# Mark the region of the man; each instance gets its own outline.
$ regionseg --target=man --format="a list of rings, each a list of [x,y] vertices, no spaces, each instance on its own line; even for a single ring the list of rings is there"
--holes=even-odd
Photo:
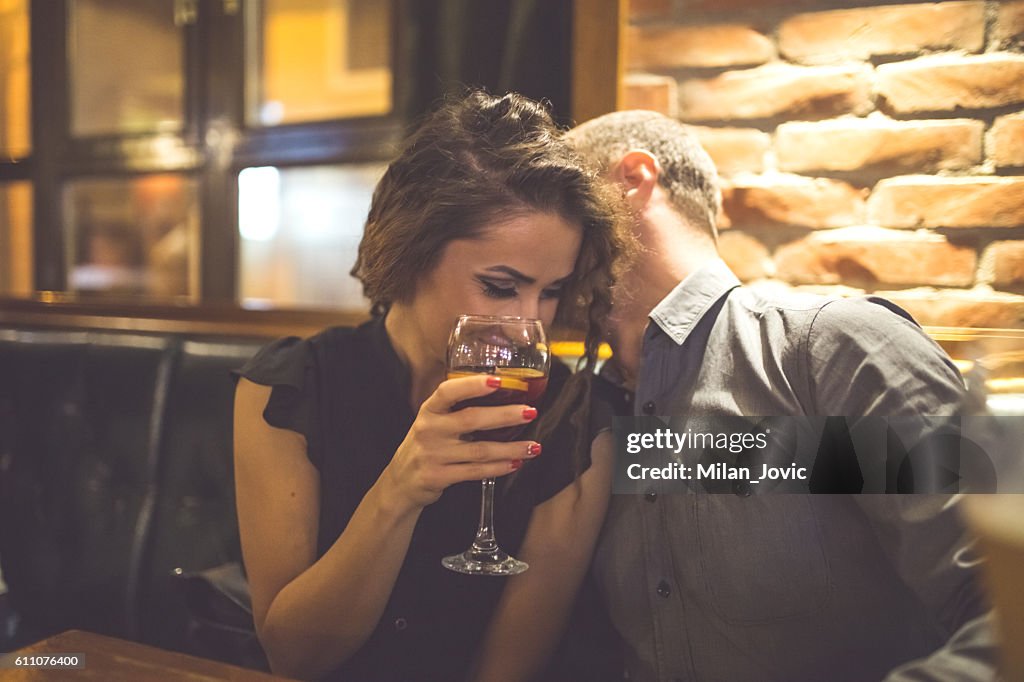
[[[957,518],[957,495],[761,495],[739,480],[730,494],[615,495],[595,558],[594,571],[615,626],[624,639],[631,682],[683,680],[744,682],[980,680],[994,678],[991,633],[968,542]],[[583,124],[568,134],[579,149],[625,190],[641,252],[617,285],[608,332],[614,355],[608,372],[632,406],[628,414],[733,416],[846,415],[852,434],[867,416],[953,415],[962,397],[963,381],[946,355],[903,311],[879,299],[831,299],[795,294],[765,296],[743,287],[717,254],[715,221],[721,199],[714,164],[682,124],[654,112],[631,111],[611,114]]]

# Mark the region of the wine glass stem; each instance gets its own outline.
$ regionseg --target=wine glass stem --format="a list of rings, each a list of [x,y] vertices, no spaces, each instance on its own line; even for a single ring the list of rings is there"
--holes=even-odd
[[[491,478],[482,479],[482,490],[480,520],[473,546],[474,550],[482,552],[492,552],[497,549],[493,525],[493,506],[495,479]]]

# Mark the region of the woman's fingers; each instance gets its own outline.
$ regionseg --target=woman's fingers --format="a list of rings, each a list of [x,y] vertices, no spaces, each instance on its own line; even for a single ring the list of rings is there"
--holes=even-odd
[[[448,466],[452,466],[465,463],[478,464],[486,464],[519,460],[531,459],[540,455],[542,449],[540,444],[533,441],[498,442],[481,440],[477,441],[460,443],[453,451],[448,459]]]
[[[442,382],[431,396],[423,403],[418,421],[423,434],[445,438],[480,431],[522,426],[531,422],[537,417],[537,409],[524,404],[518,404],[480,407],[476,406],[459,409],[453,412],[452,408],[461,402],[491,394],[500,386],[501,377],[490,375],[478,375],[453,379]]]
[[[484,431],[508,427],[517,427],[524,426],[536,419],[538,413],[536,409],[524,404],[481,407],[469,407],[461,409],[443,416],[439,419],[440,427],[451,431],[456,434],[464,434],[480,431]]]
[[[443,381],[434,392],[422,405],[421,410],[436,414],[447,414],[459,402],[473,398],[489,395],[500,387],[501,378],[493,375],[476,375],[456,378]]]
[[[491,441],[463,442],[451,453],[453,462],[441,465],[437,470],[439,477],[445,481],[445,486],[464,481],[500,477],[518,470],[526,460],[539,456],[541,452],[541,445],[533,441],[499,442]]]
[[[447,486],[464,481],[500,477],[518,470],[526,460],[539,456],[542,449],[541,444],[533,441],[500,442],[494,441],[456,442],[443,453],[438,453],[428,461],[424,460],[415,477],[421,486],[432,491],[435,500]]]
[[[446,476],[450,478],[451,483],[480,480],[486,478],[498,478],[518,470],[522,465],[522,460],[512,460],[489,463],[469,463],[455,464],[446,468]]]

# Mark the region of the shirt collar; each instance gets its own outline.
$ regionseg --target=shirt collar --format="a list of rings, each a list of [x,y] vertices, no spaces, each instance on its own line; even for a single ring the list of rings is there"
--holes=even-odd
[[[741,284],[739,280],[722,259],[717,258],[690,274],[671,291],[652,311],[649,316],[654,323],[678,345],[682,345],[692,330],[710,308],[727,293]],[[654,329],[652,324],[648,331],[648,338]]]

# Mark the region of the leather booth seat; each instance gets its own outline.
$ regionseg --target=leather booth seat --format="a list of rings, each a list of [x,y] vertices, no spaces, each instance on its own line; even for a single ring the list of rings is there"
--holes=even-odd
[[[69,628],[83,629],[185,651],[190,649],[187,630],[189,616],[172,575],[176,568],[190,573],[240,560],[232,465],[232,370],[241,366],[266,341],[258,339],[207,339],[135,333],[0,329],[0,567],[8,588],[8,613],[0,633],[0,651],[9,650]]]

